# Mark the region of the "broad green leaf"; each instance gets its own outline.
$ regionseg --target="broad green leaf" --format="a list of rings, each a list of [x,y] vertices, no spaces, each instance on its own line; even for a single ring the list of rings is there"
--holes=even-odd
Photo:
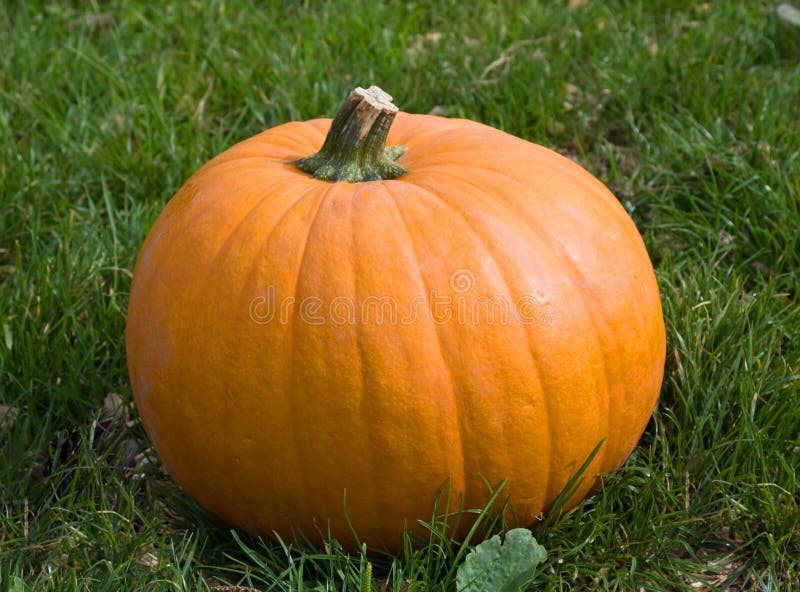
[[[468,554],[463,564],[457,569],[457,592],[514,592],[530,580],[533,576],[536,566],[546,558],[546,551],[535,539],[529,530],[524,528],[517,528],[506,533],[504,542],[501,543],[500,536],[496,535],[480,544]]]

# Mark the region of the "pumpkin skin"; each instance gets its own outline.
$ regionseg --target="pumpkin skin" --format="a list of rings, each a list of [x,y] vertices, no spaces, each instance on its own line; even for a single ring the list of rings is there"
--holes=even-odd
[[[451,507],[479,508],[490,498],[486,483],[496,486],[506,479],[517,521],[526,526],[547,510],[599,441],[605,440],[568,507],[580,501],[596,483],[595,475],[619,468],[635,446],[653,410],[661,386],[665,353],[665,330],[654,271],[635,224],[608,189],[580,166],[552,151],[475,122],[398,113],[388,143],[407,146],[398,163],[408,172],[395,180],[353,183],[320,181],[286,163],[320,150],[331,119],[282,124],[231,147],[198,170],[166,206],[146,239],[134,269],[126,332],[127,357],[135,400],[145,428],[167,469],[200,504],[224,521],[252,532],[291,535],[299,529],[314,542],[328,533],[352,545],[351,526],[366,543],[398,550],[404,529],[429,518],[437,492],[450,490]]]

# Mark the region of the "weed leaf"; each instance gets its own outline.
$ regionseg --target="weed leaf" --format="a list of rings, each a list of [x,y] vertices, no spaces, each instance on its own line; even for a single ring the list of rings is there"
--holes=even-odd
[[[496,535],[480,544],[469,553],[464,562],[457,570],[457,592],[513,592],[529,581],[533,576],[536,566],[546,558],[546,551],[535,539],[529,530],[524,528],[517,528],[506,533],[504,542],[501,543],[500,536]]]

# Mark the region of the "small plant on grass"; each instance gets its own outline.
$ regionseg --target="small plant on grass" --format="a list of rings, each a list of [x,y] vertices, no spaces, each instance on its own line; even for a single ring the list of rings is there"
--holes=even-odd
[[[458,568],[456,580],[458,592],[515,592],[531,580],[537,567],[547,556],[545,549],[537,543],[530,530],[522,528],[516,528],[507,532],[502,543],[500,536],[496,535],[481,543],[468,554],[463,564]]]

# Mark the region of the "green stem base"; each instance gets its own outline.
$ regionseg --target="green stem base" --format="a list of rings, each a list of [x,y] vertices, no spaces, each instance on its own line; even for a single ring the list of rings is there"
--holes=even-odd
[[[404,147],[398,146],[386,147],[386,141],[389,130],[399,109],[392,103],[392,97],[376,86],[367,89],[357,88],[352,92],[335,117],[321,149],[316,154],[291,162],[294,166],[318,179],[334,182],[338,181],[355,182],[395,179],[407,172],[396,161],[403,153]]]

